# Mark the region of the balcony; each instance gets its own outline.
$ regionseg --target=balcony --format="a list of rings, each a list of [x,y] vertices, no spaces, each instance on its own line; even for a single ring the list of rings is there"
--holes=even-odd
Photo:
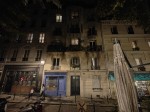
[[[50,45],[48,45],[47,50],[47,52],[65,52],[66,49],[65,46],[61,45],[57,45],[53,44],[55,45],[52,44]]]
[[[61,68],[61,66],[51,66],[51,70],[60,70]]]
[[[11,58],[11,61],[16,61],[16,58]]]
[[[87,51],[102,51],[102,45],[97,45],[93,46],[89,46],[87,47]]]
[[[22,61],[28,61],[28,58],[22,58]]]
[[[40,61],[42,59],[40,58],[35,58],[35,61]]]
[[[58,39],[56,39],[50,43],[47,48],[47,52],[65,52],[66,49],[62,41]]]
[[[69,51],[81,51],[85,49],[81,46],[79,45],[70,45],[69,48],[68,46],[66,50]]]
[[[100,66],[96,65],[98,66],[91,66],[91,70],[100,70]]]
[[[131,49],[134,51],[139,51],[141,49],[138,47],[134,48]]]

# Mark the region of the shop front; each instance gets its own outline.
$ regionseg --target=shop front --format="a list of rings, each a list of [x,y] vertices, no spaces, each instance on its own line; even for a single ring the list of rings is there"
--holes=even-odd
[[[39,80],[38,76],[39,78],[39,68],[36,66],[14,66],[8,65],[10,66],[6,65],[4,71],[3,76],[1,81],[2,81],[3,86],[2,91],[5,92],[15,94],[28,94],[32,87],[33,88],[35,89],[35,91],[39,91],[38,90],[40,86],[38,84]]]
[[[46,72],[44,78],[44,82],[46,89],[45,93],[47,97],[48,96],[66,96],[66,72]]]
[[[138,96],[147,96],[148,95],[149,97],[150,93],[150,72],[135,72],[133,73],[133,77],[135,84],[135,85],[137,89]],[[114,72],[111,71],[111,73],[110,71],[108,76],[110,81],[111,80],[114,81],[115,80],[114,73]]]

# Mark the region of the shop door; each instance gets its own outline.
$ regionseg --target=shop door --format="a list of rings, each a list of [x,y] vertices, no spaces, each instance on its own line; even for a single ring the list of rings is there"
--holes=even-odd
[[[45,82],[46,88],[45,94],[48,96],[65,96],[66,94],[66,84],[65,77],[63,76],[46,76]]]
[[[11,88],[13,84],[13,79],[14,77],[13,76],[9,74],[6,79],[7,79],[5,87],[5,92],[11,92]]]
[[[80,76],[71,76],[71,95],[80,95]]]

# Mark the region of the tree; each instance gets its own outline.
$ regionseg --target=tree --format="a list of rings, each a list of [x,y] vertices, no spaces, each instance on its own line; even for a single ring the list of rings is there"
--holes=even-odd
[[[31,19],[30,16],[30,14],[34,7],[36,7],[45,8],[47,4],[51,3],[55,4],[58,8],[61,8],[61,4],[60,4],[59,0],[2,0],[0,4],[0,12],[1,16],[0,21],[0,34],[2,34],[2,32],[20,32],[19,29],[20,31],[20,26],[22,21],[27,21]]]
[[[99,4],[96,7],[97,16],[101,19],[107,19],[122,20],[135,21],[147,31],[150,31],[150,1],[146,0],[99,0],[97,4]]]

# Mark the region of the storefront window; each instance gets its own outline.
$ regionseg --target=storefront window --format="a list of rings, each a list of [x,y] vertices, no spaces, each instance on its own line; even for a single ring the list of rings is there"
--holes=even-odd
[[[13,85],[17,85],[16,86],[18,85],[23,86],[34,86],[35,87],[36,86],[37,78],[37,73],[34,71],[8,71],[7,74],[8,77],[14,77],[11,79],[11,83],[12,81]]]

